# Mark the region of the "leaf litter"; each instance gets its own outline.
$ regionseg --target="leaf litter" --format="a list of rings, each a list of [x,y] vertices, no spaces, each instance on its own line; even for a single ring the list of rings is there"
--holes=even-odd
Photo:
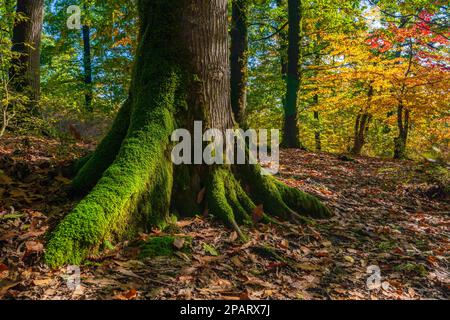
[[[140,235],[136,241],[120,243],[105,249],[103,256],[94,257],[81,266],[80,287],[75,291],[67,285],[69,275],[66,268],[51,270],[42,263],[46,234],[76,203],[67,197],[66,190],[69,180],[64,177],[63,167],[94,146],[81,144],[63,147],[61,142],[49,139],[5,137],[0,144],[0,299],[114,299],[123,300],[146,299],[224,299],[228,300],[275,299],[448,299],[450,286],[449,267],[449,226],[450,200],[447,194],[438,198],[429,196],[434,187],[417,163],[360,157],[351,162],[342,160],[339,156],[323,153],[317,154],[294,150],[282,151],[280,179],[289,185],[318,196],[334,210],[336,216],[326,221],[315,221],[305,225],[266,225],[259,223],[260,212],[258,208],[252,213],[256,228],[244,229],[250,240],[245,244],[240,242],[236,233],[224,227],[206,215],[177,221],[173,244],[174,256],[139,259],[139,248],[132,243],[166,235],[161,229]],[[379,266],[382,283],[378,289],[367,290],[368,266]],[[191,239],[189,252],[182,251],[187,236]],[[202,191],[197,198],[205,196]]]

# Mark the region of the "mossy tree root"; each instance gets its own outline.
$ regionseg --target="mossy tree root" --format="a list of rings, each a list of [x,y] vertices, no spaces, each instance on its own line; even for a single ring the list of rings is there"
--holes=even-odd
[[[298,223],[304,222],[306,217],[319,218],[328,218],[332,216],[331,211],[316,198],[301,191],[287,186],[272,177],[261,175],[261,169],[256,164],[234,168],[234,174],[231,169],[221,167],[212,169],[209,182],[207,185],[206,202],[205,204],[209,213],[221,220],[237,232],[241,239],[245,240],[247,238],[240,228],[238,224],[253,225],[253,220],[251,215],[257,206],[262,205],[264,210],[262,218],[262,222],[273,222],[272,216]]]
[[[92,190],[58,226],[52,234],[46,248],[45,262],[52,267],[57,267],[68,263],[79,264],[89,255],[95,253],[105,240],[111,240],[134,234],[138,225],[143,226],[148,222],[156,225],[168,215],[172,186],[172,165],[169,154],[169,137],[174,128],[173,109],[179,79],[178,72],[172,72],[168,65],[156,69],[159,77],[141,91],[141,99],[133,101],[134,113],[131,119],[127,136],[123,141],[117,156],[110,166],[106,169],[97,184]],[[147,104],[153,105],[150,109]]]
[[[100,179],[105,171],[113,162],[118,154],[123,141],[127,134],[130,122],[131,110],[131,97],[122,106],[117,115],[111,129],[96,149],[94,153],[79,160],[75,167],[76,175],[72,182],[72,188],[75,193],[85,193],[92,189]]]
[[[149,223],[157,225],[168,216],[172,189],[172,164],[170,160],[170,137],[175,127],[175,116],[183,99],[181,91],[185,86],[186,71],[182,66],[178,53],[180,40],[174,38],[178,30],[180,14],[175,14],[179,9],[179,1],[139,1],[140,25],[140,39],[137,51],[129,98],[120,111],[111,131],[96,151],[79,172],[73,183],[74,188],[83,191],[94,186],[90,192],[60,223],[52,233],[47,244],[45,255],[45,262],[52,267],[58,267],[67,263],[78,264],[90,255],[95,254],[106,240],[112,241],[133,235]]]

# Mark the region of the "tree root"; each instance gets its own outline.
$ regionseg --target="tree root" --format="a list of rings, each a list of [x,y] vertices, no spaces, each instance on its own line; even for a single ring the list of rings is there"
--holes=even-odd
[[[310,222],[307,217],[322,218],[327,218],[332,215],[329,209],[313,196],[304,193],[296,189],[288,187],[272,177],[261,175],[259,166],[250,166],[239,167],[238,173],[234,174],[231,170],[224,168],[214,168],[211,174],[211,178],[208,184],[207,189],[206,205],[208,209],[209,213],[221,220],[227,225],[236,231],[242,240],[248,239],[237,224],[253,225],[253,221],[250,215],[258,205],[262,205],[264,209],[264,214],[262,218],[262,222],[276,222],[270,217],[273,216],[296,223]],[[241,185],[250,183],[248,194]],[[240,181],[235,177],[240,176]]]
[[[131,97],[122,106],[117,115],[110,131],[109,132],[99,145],[93,154],[79,160],[75,167],[76,175],[72,182],[72,188],[75,193],[80,193],[87,192],[93,188],[100,179],[105,171],[114,161],[121,147],[123,141],[126,136],[129,127],[131,112]]]

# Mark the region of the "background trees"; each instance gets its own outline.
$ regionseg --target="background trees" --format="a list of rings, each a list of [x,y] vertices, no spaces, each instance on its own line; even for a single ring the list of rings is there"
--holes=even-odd
[[[448,20],[447,7],[441,3],[427,4],[419,1],[406,3],[344,1],[334,2],[313,1],[304,6],[299,59],[300,82],[297,103],[297,122],[300,140],[307,149],[393,157],[395,153],[404,158],[406,152],[408,157],[419,158],[432,151],[431,140],[436,141],[432,128],[424,126],[433,118],[441,118],[445,112],[449,94],[445,84],[448,76],[448,29],[444,26]],[[248,104],[248,113],[253,126],[283,127],[283,109],[286,90],[279,75],[285,73],[287,57],[287,1],[261,1],[251,12],[253,23],[250,29],[250,74]],[[448,121],[435,122],[443,132],[448,132]],[[438,143],[439,148],[448,149],[448,140],[444,139]],[[406,136],[422,143],[407,144]],[[420,107],[423,101],[434,101],[426,108]],[[408,45],[412,40],[413,55],[408,54]],[[398,107],[403,104],[408,100],[408,107]],[[439,102],[435,100],[435,94],[440,96]],[[408,69],[410,56],[412,69]]]
[[[285,146],[300,146],[306,149],[381,156],[418,157],[433,151],[432,147],[447,148],[448,112],[446,106],[449,92],[445,83],[448,76],[448,8],[443,1],[430,3],[419,0],[403,2],[342,0],[338,1],[236,0],[229,2],[230,33],[232,38],[230,50],[231,76],[231,99],[236,119],[242,123],[245,108],[247,126],[283,129]],[[46,14],[43,24],[40,70],[33,70],[34,77],[40,73],[40,116],[33,121],[44,127],[46,134],[59,134],[61,121],[82,122],[110,123],[115,113],[127,98],[138,27],[135,3],[130,0],[113,1],[87,0],[81,2],[83,30],[70,30],[66,27],[68,0],[50,0],[44,2]],[[18,55],[16,50],[11,51],[13,34],[14,18],[18,23],[15,30],[26,21],[23,14],[17,14],[17,1],[10,0],[2,2],[2,70],[25,70],[18,57],[32,57],[27,54]],[[2,97],[15,101],[2,104],[3,124],[15,124],[20,106],[33,105],[39,88],[34,80],[34,93],[14,89],[8,74],[3,86]],[[28,76],[16,77],[16,86],[27,81]],[[35,62],[37,51],[31,50]]]

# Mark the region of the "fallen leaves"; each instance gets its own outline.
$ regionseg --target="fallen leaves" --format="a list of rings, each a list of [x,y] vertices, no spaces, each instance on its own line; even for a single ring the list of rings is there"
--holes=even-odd
[[[138,295],[138,293],[136,289],[131,289],[131,290],[118,294],[113,297],[113,300],[131,300],[135,299]]]
[[[290,185],[323,197],[336,213],[335,219],[302,226],[287,225],[279,226],[260,224],[264,214],[263,205],[257,206],[251,214],[257,228],[243,227],[250,241],[242,245],[237,234],[205,216],[176,221],[176,225],[181,231],[174,236],[173,247],[177,250],[173,257],[157,257],[141,261],[133,248],[120,243],[113,255],[102,257],[83,267],[82,294],[76,295],[67,288],[65,270],[50,272],[41,262],[44,234],[48,229],[48,217],[54,220],[67,211],[71,204],[63,196],[55,206],[46,196],[56,192],[68,182],[57,171],[51,172],[52,182],[48,181],[49,169],[28,170],[29,183],[20,182],[12,171],[0,173],[0,298],[56,299],[112,299],[124,300],[147,299],[218,299],[237,300],[262,299],[397,299],[444,298],[450,285],[450,275],[446,267],[450,245],[447,237],[449,221],[444,213],[449,211],[449,204],[430,200],[405,189],[411,187],[409,171],[412,165],[375,159],[363,159],[343,163],[332,156],[324,154],[316,155],[296,150],[282,153],[283,162],[281,177]],[[382,281],[380,290],[366,290],[367,265],[380,265]],[[22,260],[26,253],[36,258],[30,264]],[[186,244],[187,236],[192,252],[185,253],[181,250]],[[197,196],[197,201],[203,202],[206,190],[201,190]],[[275,254],[269,254],[260,247],[273,248]],[[408,187],[400,181],[403,175],[408,177]],[[152,234],[141,234],[140,240],[148,239]],[[162,234],[163,230],[155,230],[155,234]],[[392,168],[386,171],[380,170],[387,167]]]

